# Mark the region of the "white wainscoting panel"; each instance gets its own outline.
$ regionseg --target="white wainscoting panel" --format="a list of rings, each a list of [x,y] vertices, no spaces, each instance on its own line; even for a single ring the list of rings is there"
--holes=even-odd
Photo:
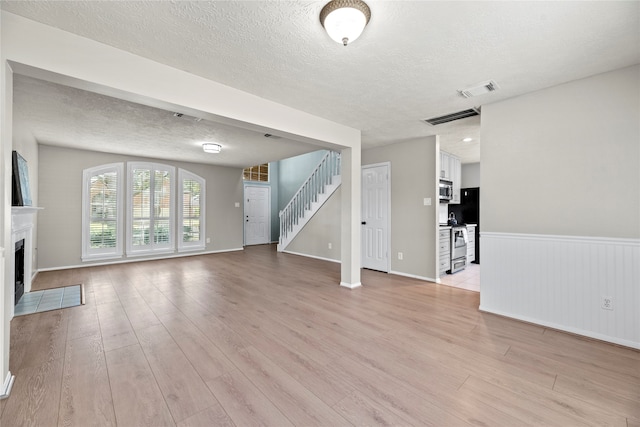
[[[482,254],[480,310],[510,317],[635,348],[640,348],[640,239],[627,239],[517,234],[482,232],[480,241]],[[602,309],[602,297],[612,297],[613,310]]]

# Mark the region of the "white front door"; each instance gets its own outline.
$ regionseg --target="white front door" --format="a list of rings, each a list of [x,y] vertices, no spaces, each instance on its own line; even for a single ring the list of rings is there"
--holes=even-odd
[[[389,271],[389,198],[389,164],[363,166],[362,171],[362,267],[364,268],[387,272]]]
[[[244,189],[244,205],[245,225],[244,229],[245,239],[245,245],[253,245],[270,243],[270,188],[266,186],[251,186],[247,185]]]

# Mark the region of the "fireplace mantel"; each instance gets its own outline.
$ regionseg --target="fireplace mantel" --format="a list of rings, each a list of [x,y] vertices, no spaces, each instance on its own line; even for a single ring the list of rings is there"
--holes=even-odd
[[[45,209],[41,207],[23,206],[12,206],[12,215],[18,214],[33,213],[37,212],[39,210]]]

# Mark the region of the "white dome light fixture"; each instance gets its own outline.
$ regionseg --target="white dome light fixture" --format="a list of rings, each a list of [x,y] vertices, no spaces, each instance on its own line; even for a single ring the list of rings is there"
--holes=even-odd
[[[367,4],[361,0],[332,0],[324,6],[320,13],[320,21],[331,39],[346,46],[357,39],[361,34],[369,21],[371,16],[371,11]]]
[[[207,153],[217,154],[221,152],[221,150],[222,146],[220,144],[210,143],[203,143],[202,146],[204,152]]]

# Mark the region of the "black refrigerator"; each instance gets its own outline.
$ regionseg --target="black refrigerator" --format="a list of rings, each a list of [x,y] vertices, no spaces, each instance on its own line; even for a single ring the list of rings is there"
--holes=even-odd
[[[480,264],[480,241],[479,237],[480,223],[480,213],[479,209],[480,201],[480,190],[479,186],[474,188],[465,188],[461,189],[461,204],[448,204],[448,213],[454,213],[458,223],[473,224],[477,224],[475,239],[475,263]]]

